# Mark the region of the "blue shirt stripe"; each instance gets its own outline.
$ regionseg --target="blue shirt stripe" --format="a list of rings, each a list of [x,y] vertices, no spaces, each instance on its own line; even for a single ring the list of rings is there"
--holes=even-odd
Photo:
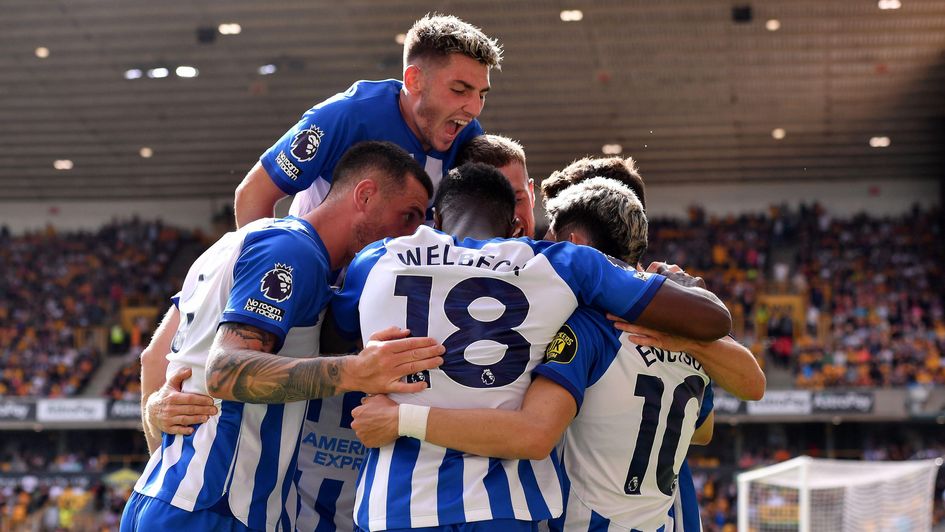
[[[315,510],[320,518],[314,532],[336,532],[335,520],[336,506],[345,482],[334,479],[324,479],[319,489],[315,502]]]
[[[217,423],[217,432],[208,455],[215,458],[206,462],[204,473],[204,484],[198,496],[197,505],[201,507],[215,503],[223,494],[221,490],[210,488],[213,486],[220,487],[213,479],[225,478],[229,474],[239,435],[244,403],[232,401],[222,401],[220,407],[221,413]],[[224,491],[229,486],[223,486]]]
[[[162,468],[163,453],[157,463],[155,467],[146,481],[144,489],[146,491],[151,487],[156,480]],[[162,439],[172,438],[173,437],[166,434],[163,434]],[[165,442],[160,449],[161,452],[167,445]]]
[[[260,426],[259,432],[262,441],[259,462],[256,468],[252,497],[247,524],[250,528],[265,529],[267,521],[267,504],[269,495],[274,489],[279,468],[278,463],[279,459],[284,408],[285,404],[274,404],[268,406],[266,413]]]
[[[314,422],[319,422],[320,416],[321,411],[323,403],[322,399],[313,399],[315,400],[310,400],[308,406],[306,414],[306,420]]]
[[[440,523],[465,523],[465,514],[463,496],[463,474],[464,466],[463,453],[452,449],[447,449],[443,460],[439,468],[437,490],[437,512]]]
[[[362,398],[366,395],[360,392],[348,392],[343,395],[342,402],[342,410],[340,422],[339,424],[341,428],[351,429],[351,424],[353,420],[352,410],[360,406]]]
[[[591,515],[588,530],[588,532],[608,532],[610,524],[610,520],[602,516],[595,511],[591,510]]]
[[[283,510],[283,517],[286,521],[286,526],[291,525],[291,521],[288,520],[288,514],[285,510],[285,506],[289,496],[290,489],[297,476],[297,463],[300,443],[302,435],[300,430],[292,454],[292,458],[290,461],[289,466],[283,480],[282,492]]]
[[[529,460],[520,460],[518,464],[518,472],[524,491],[527,505],[531,516],[531,520],[535,521],[548,519],[552,517],[551,513],[542,495],[541,489],[535,476],[534,471]]]
[[[376,450],[372,449],[368,454],[365,465],[360,474],[358,479],[357,486],[364,485],[363,497],[359,508],[357,508],[356,524],[361,528],[368,529],[370,520],[369,506],[371,491],[375,476],[379,454]]]
[[[558,460],[555,456],[555,465],[560,464],[559,473],[563,496],[562,497],[562,505],[563,511],[560,517],[551,519],[548,523],[551,532],[563,532],[566,518],[570,492],[570,481],[567,473],[566,466],[563,460]],[[553,456],[556,454],[556,448],[552,452]]]
[[[297,524],[302,508],[302,492],[298,488],[300,480],[302,476],[302,471],[298,469],[294,472],[293,479],[294,483],[296,487],[296,500],[295,504],[296,512],[294,519]]]
[[[406,437],[401,437],[395,441],[393,452],[399,459],[391,463],[388,482],[387,503],[387,525],[388,529],[411,528],[410,505],[412,487],[413,471],[418,458],[421,444],[420,440]]]
[[[508,478],[502,460],[494,458],[490,458],[488,471],[483,480],[483,483],[487,493],[494,515],[514,515],[512,504]]]
[[[190,462],[194,455],[195,451],[193,443],[194,436],[197,434],[196,430],[190,435],[177,435],[178,438],[183,438],[182,449],[180,459],[172,466],[168,470],[158,495],[166,494],[171,497],[176,493],[185,475]]]

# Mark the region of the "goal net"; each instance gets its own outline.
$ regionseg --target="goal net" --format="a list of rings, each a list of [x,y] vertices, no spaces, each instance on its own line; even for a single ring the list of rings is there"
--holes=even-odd
[[[922,532],[931,530],[935,477],[943,459],[890,462],[853,461],[818,459],[803,456],[785,462],[738,475],[738,531],[744,532]]]

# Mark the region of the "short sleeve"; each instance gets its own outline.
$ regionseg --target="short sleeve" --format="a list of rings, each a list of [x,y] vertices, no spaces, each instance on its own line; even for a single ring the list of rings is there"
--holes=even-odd
[[[311,109],[271,147],[260,157],[260,162],[276,185],[285,193],[291,195],[309,188],[317,178],[322,177],[331,181],[328,177],[345,150],[357,141],[353,136],[355,128],[350,127],[350,101],[344,98],[333,98]]]
[[[696,423],[697,428],[701,426],[706,420],[714,408],[714,393],[712,384],[711,383],[705,388],[699,414]]]
[[[248,236],[234,267],[233,275],[234,281],[220,322],[237,322],[260,328],[277,336],[281,343],[292,327],[303,326],[312,326],[317,323],[320,310],[328,304],[331,293],[327,288],[327,262],[319,259],[317,249],[306,235],[284,230],[271,230]],[[316,290],[316,284],[320,281],[326,284],[326,290]]]
[[[635,321],[653,298],[666,279],[662,275],[637,271],[616,259],[610,258],[592,247],[575,245],[569,242],[562,242],[542,250],[558,274],[571,288],[580,303],[592,306],[602,311],[615,314],[630,322]]]
[[[608,365],[606,336],[592,317],[592,312],[587,309],[578,309],[559,330],[546,349],[544,362],[533,370],[535,374],[545,377],[565,388],[573,397],[579,411],[582,404],[585,390],[600,377],[601,369]],[[612,351],[610,359],[616,351]]]
[[[336,328],[341,336],[347,340],[357,340],[361,338],[359,305],[360,298],[365,286],[369,274],[378,261],[386,252],[385,241],[378,241],[368,246],[356,255],[348,267],[342,288],[332,300],[332,313]]]

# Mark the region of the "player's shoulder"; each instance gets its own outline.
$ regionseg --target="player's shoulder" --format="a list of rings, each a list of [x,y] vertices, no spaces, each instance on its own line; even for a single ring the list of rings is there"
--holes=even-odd
[[[366,113],[375,112],[381,110],[389,110],[393,108],[391,101],[396,102],[396,97],[402,87],[402,81],[391,79],[378,81],[360,80],[355,82],[346,90],[316,105],[313,110],[343,110]]]
[[[574,335],[579,338],[599,339],[602,345],[611,346],[616,350],[619,346],[621,333],[607,317],[604,313],[590,306],[579,306],[564,324]]]
[[[471,238],[459,239],[455,239],[457,245],[469,249],[480,249],[492,251],[497,250],[501,250],[508,251],[513,250],[517,251],[526,250],[532,255],[538,255],[543,247],[548,243],[534,240],[526,237],[510,238],[503,238],[497,237],[489,239],[477,239]]]
[[[312,261],[322,266],[328,267],[328,255],[319,235],[309,223],[302,219],[290,216],[291,217],[259,220],[242,228],[245,233],[243,240],[244,253],[249,249],[254,254],[277,254],[306,261]]]
[[[413,234],[392,238],[385,239],[374,244],[381,244],[387,248],[398,249],[403,247],[436,245],[443,244],[455,244],[456,240],[453,236],[433,228],[426,225],[420,225]]]

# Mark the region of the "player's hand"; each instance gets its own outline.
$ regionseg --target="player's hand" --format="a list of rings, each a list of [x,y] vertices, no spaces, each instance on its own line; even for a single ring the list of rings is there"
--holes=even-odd
[[[696,287],[705,289],[706,285],[703,277],[693,277],[686,273],[682,268],[675,264],[667,264],[663,262],[654,261],[647,267],[646,271],[652,273],[657,273],[663,275],[669,279],[682,286],[689,287]]]
[[[409,337],[409,330],[392,326],[372,334],[370,340],[348,366],[349,374],[345,377],[351,380],[344,384],[343,388],[372,394],[393,393],[413,393],[423,391],[427,386],[426,382],[407,383],[400,380],[405,376],[438,367],[443,363],[445,348],[434,339],[429,337]]]
[[[190,426],[208,421],[209,417],[217,414],[218,410],[212,397],[199,394],[185,393],[181,391],[182,383],[191,376],[191,368],[182,368],[172,375],[159,390],[149,397],[145,407],[145,413],[151,426],[160,431],[169,434],[191,435],[194,429]]]
[[[607,318],[614,322],[614,326],[621,331],[628,333],[630,340],[637,344],[642,346],[653,347],[667,351],[680,352],[687,352],[695,349],[697,345],[696,341],[688,338],[672,335],[637,325],[632,324],[613,314],[608,314]]]
[[[395,441],[399,435],[399,415],[398,404],[390,399],[385,395],[376,395],[362,398],[361,405],[352,410],[353,419],[351,426],[357,436],[366,447],[375,448],[387,445]]]

